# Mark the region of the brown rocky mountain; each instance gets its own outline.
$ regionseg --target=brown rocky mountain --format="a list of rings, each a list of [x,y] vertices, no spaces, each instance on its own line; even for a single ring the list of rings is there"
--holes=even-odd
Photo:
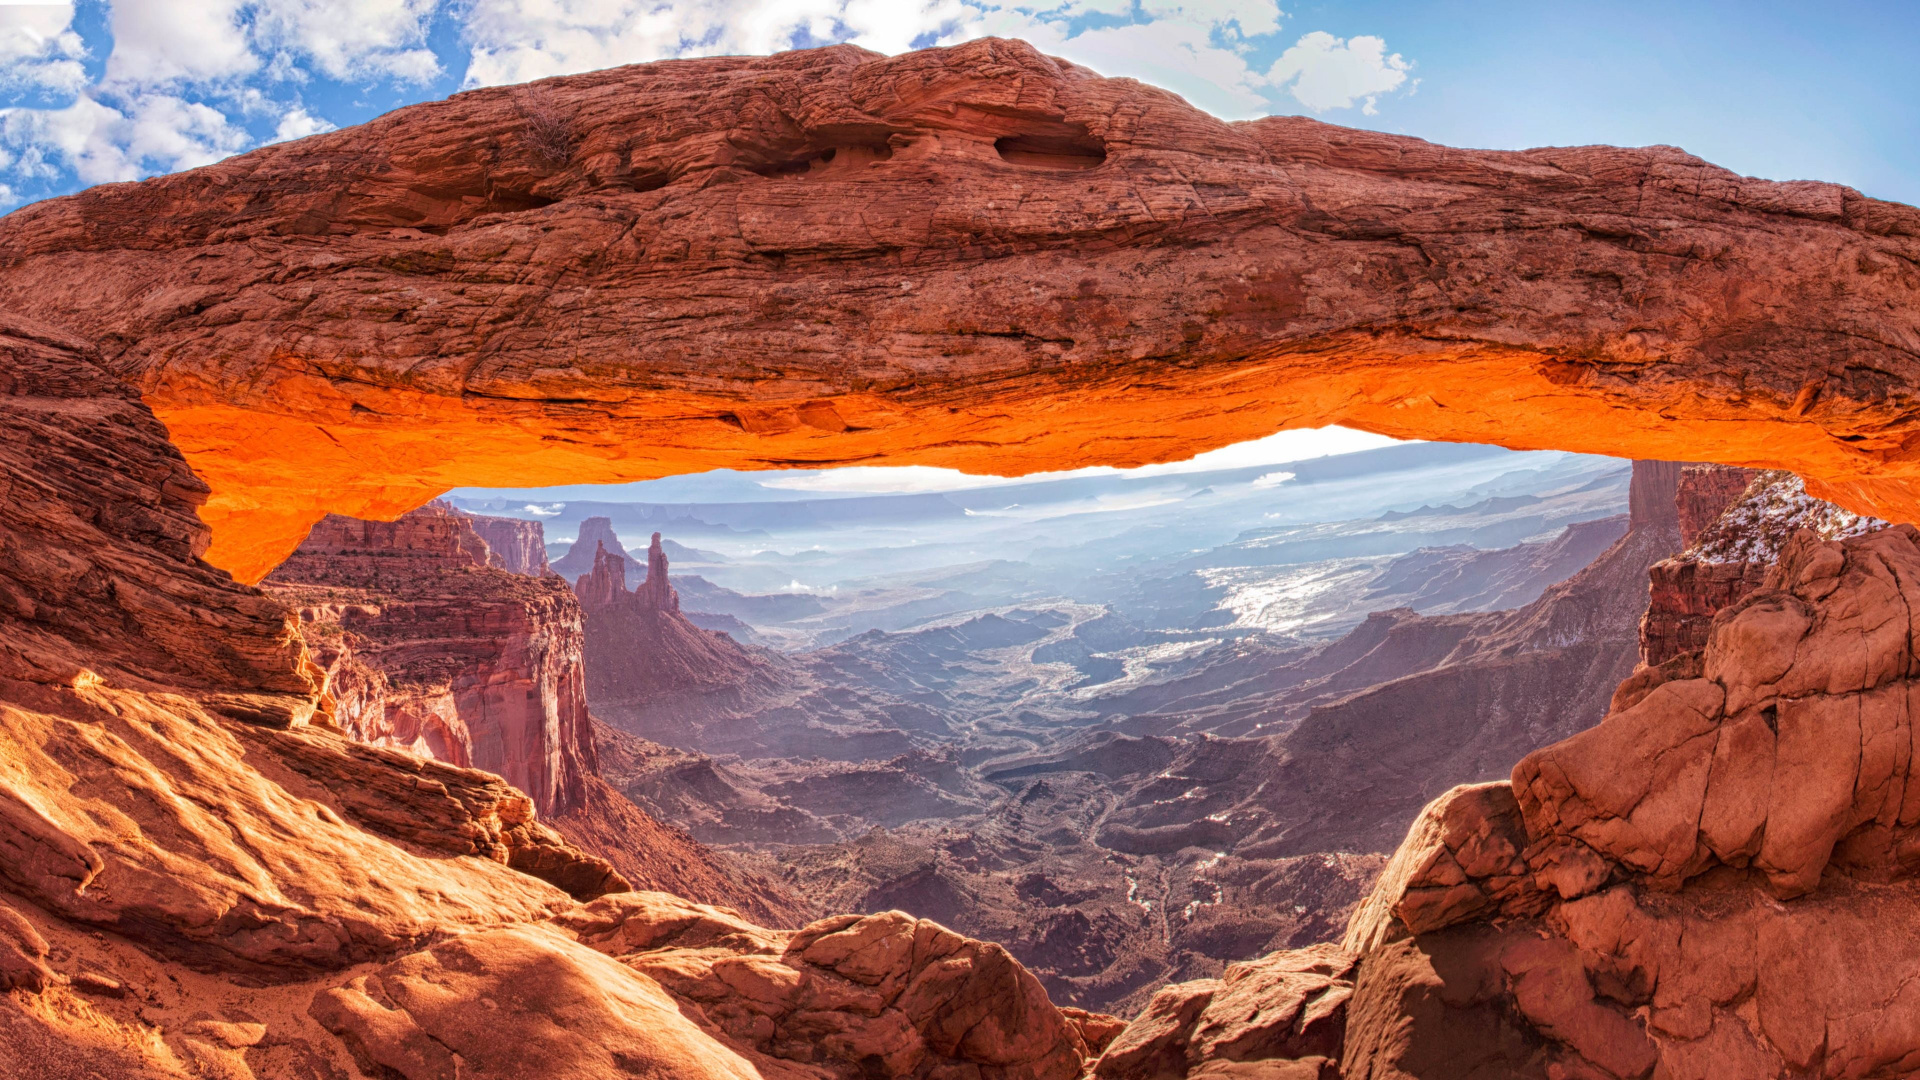
[[[544,820],[583,848],[601,855],[637,887],[665,889],[697,901],[731,904],[774,926],[792,922],[798,909],[783,891],[647,814],[599,777],[585,693],[582,614],[571,589],[557,576],[528,576],[503,568],[477,532],[479,519],[435,503],[386,524],[329,516],[265,582],[266,593],[296,609],[336,725],[357,741],[407,750],[455,766],[487,770],[532,798]]]
[[[490,547],[476,532],[474,520],[433,503],[389,524],[329,516],[264,583],[269,593],[299,610],[316,661],[326,671],[338,722],[361,741],[411,748],[451,764],[495,772],[531,797],[549,815],[579,805],[594,764],[581,662],[583,643],[580,610],[563,581],[490,567]]]
[[[1857,511],[1913,517],[1917,212],[1828,185],[1748,181],[1667,148],[1473,152],[1282,117],[1228,126],[1155,89],[1060,64],[1019,43],[985,41],[887,58],[847,48],[645,66],[471,93],[196,171],[35,204],[0,222],[0,984],[0,1073],[167,1077],[598,1077],[1066,1080],[1079,1076],[1897,1077],[1920,1061],[1913,743],[1920,532],[1902,524],[1836,540],[1795,532],[1760,587],[1714,615],[1700,656],[1638,670],[1598,725],[1527,755],[1506,781],[1452,789],[1422,812],[1336,947],[1283,951],[1159,990],[1130,1023],[1062,1008],[1009,951],[902,912],[838,915],[786,932],[628,884],[541,821],[532,800],[495,776],[352,740],[338,727],[295,612],[214,567],[263,577],[328,510],[392,518],[453,484],[609,480],[732,465],[911,461],[1012,471],[1167,458],[1293,425],[1347,419],[1386,432],[1789,466]],[[1499,663],[1578,655],[1634,596],[1568,608],[1548,595],[1480,635],[1472,660],[1415,673],[1518,688]],[[1013,637],[1064,630],[1005,613],[966,631]],[[1156,796],[1180,805],[1200,773],[1183,763]],[[789,717],[741,739],[822,737]],[[528,93],[563,132],[529,138]],[[1003,846],[1027,842],[1046,821],[1010,818]],[[965,670],[922,682],[926,693],[978,684]],[[1117,757],[1168,746],[1116,733]],[[1047,878],[1028,891],[1051,906],[1070,892]],[[907,762],[934,784],[948,766],[920,755]]]
[[[1886,522],[1861,516],[1807,495],[1803,481],[1788,472],[1733,469],[1717,466],[1690,466],[1682,481],[1682,509],[1691,515],[1692,528],[1682,531],[1687,550],[1651,568],[1652,600],[1641,630],[1643,661],[1656,667],[1704,649],[1714,614],[1761,587],[1787,541],[1801,528],[1809,529],[1823,539],[1843,538],[1886,526]]]

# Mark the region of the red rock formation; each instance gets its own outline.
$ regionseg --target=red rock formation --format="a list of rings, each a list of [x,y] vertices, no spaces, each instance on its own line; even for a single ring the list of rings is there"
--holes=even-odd
[[[643,609],[679,612],[679,597],[668,578],[668,560],[662,547],[662,535],[658,532],[653,532],[648,553],[648,576],[636,589],[636,598]]]
[[[579,607],[562,579],[530,577],[488,566],[489,550],[474,530],[473,519],[436,503],[387,524],[328,517],[266,582],[271,593],[298,607],[328,669],[340,720],[361,741],[413,748],[450,763],[487,769],[531,796],[544,814],[553,814],[581,804],[594,764],[582,669],[583,633]]]
[[[570,904],[566,892],[509,866],[516,862],[588,895],[611,880],[605,864],[585,856],[530,819],[531,805],[496,778],[355,746],[327,727],[318,672],[308,659],[291,610],[196,559],[209,538],[193,512],[205,496],[151,412],[60,336],[9,322],[0,336],[0,553],[0,887],[31,908],[40,934],[63,943],[54,965],[74,977],[72,942],[92,931],[112,933],[122,949],[146,949],[142,986],[163,982],[152,957],[259,980],[297,978],[391,955],[448,933],[539,918]],[[8,1031],[64,1032],[57,1010],[9,1027]],[[55,1045],[87,1036],[46,1034]]]
[[[1827,498],[1885,517],[1916,517],[1916,309],[1910,267],[1920,255],[1920,212],[1829,184],[1745,179],[1669,147],[1469,151],[1282,116],[1228,125],[1135,80],[1105,79],[1016,42],[983,40],[888,58],[843,45],[766,57],[669,61],[486,90],[400,109],[363,126],[268,147],[202,169],[35,203],[0,221],[0,304],[99,344],[110,367],[139,386],[212,491],[213,561],[253,580],[275,565],[325,512],[389,518],[452,486],[610,482],[724,467],[916,463],[1001,472],[1168,460],[1287,427],[1343,422],[1389,434],[1793,469]],[[529,133],[528,100],[560,140]]]
[[[775,676],[767,662],[726,635],[694,626],[678,609],[678,597],[668,578],[668,563],[656,532],[649,551],[647,579],[631,592],[625,588],[626,557],[597,543],[592,570],[574,584],[586,620],[586,693],[603,715],[618,715],[620,705],[638,701],[657,703],[679,696],[712,691],[738,692],[743,686],[771,681]]]
[[[1779,472],[1758,473],[1714,466],[1690,466],[1681,487],[1683,521],[1693,523],[1687,550],[1650,568],[1651,600],[1641,627],[1641,662],[1655,668],[1702,650],[1714,615],[1760,587],[1785,542],[1799,528],[1809,528],[1823,538],[1845,537],[1885,525],[1876,519],[1864,518],[1806,494],[1803,482],[1792,474]]]
[[[700,901],[731,904],[771,925],[793,925],[801,916],[783,888],[746,872],[681,831],[662,825],[600,779],[584,693],[582,615],[571,591],[558,576],[530,577],[497,567],[473,530],[474,519],[436,502],[388,524],[329,518],[265,584],[270,593],[298,606],[332,699],[335,721],[359,742],[404,748],[448,763],[490,770],[533,798],[545,822],[574,844],[602,856],[635,886],[670,890]]]
[[[1342,1064],[1347,1078],[1464,1075],[1662,1077],[1907,1075],[1920,1052],[1910,975],[1920,961],[1919,787],[1910,776],[1911,714],[1920,694],[1912,613],[1920,599],[1920,531],[1903,525],[1836,542],[1799,530],[1761,588],[1715,617],[1699,675],[1644,688],[1597,727],[1527,757],[1511,782],[1457,790],[1429,807],[1350,926],[1346,947],[1362,954]]]
[[[1676,492],[1677,513],[1683,545],[1691,548],[1700,537],[1747,489],[1756,474],[1755,470],[1719,465],[1695,463],[1686,465],[1681,471]]]
[[[488,546],[494,558],[489,563],[516,573],[537,576],[547,573],[549,568],[546,554],[543,527],[541,522],[473,514],[467,514],[475,531]]]
[[[0,889],[19,901],[0,904],[0,1072],[40,1076],[53,1069],[158,1077],[344,1075],[349,1053],[367,1053],[366,1066],[418,1077],[458,1046],[463,1076],[524,1077],[533,1054],[545,1074],[629,1071],[750,1077],[733,1065],[754,1053],[774,1075],[795,1047],[831,1076],[865,1076],[867,1047],[932,1067],[985,1066],[1008,1078],[1076,1076],[1104,1020],[1054,1011],[1031,976],[996,948],[909,921],[904,952],[897,920],[834,922],[790,943],[796,981],[813,991],[794,1009],[761,1006],[789,1034],[780,1044],[734,1051],[726,1034],[685,1021],[696,999],[674,1000],[651,975],[591,956],[568,939],[608,921],[601,908],[557,926],[546,918],[623,881],[535,819],[532,801],[493,776],[350,740],[334,728],[290,610],[196,560],[208,537],[193,512],[203,494],[148,410],[59,336],[13,326],[0,340],[0,464],[8,498],[0,503],[5,665],[0,685]],[[383,589],[428,568],[492,578],[456,524],[412,521],[384,527],[324,529],[310,557],[317,566],[351,567]],[[627,902],[619,936],[665,940],[688,922],[673,910],[635,919]],[[400,550],[381,559],[362,548],[375,532]]]

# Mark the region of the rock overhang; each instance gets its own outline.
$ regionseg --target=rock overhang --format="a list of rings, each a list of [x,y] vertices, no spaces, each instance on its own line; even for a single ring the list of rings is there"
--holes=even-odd
[[[324,512],[390,518],[453,486],[623,481],[718,467],[923,463],[997,473],[1169,460],[1287,428],[1339,422],[1395,435],[1795,469],[1824,497],[1896,521],[1920,516],[1920,212],[1829,184],[1752,181],[1665,147],[1469,151],[1289,117],[1227,124],[1134,80],[1106,79],[1010,40],[884,57],[845,45],[766,57],[662,62],[474,92],[189,172],[38,203],[0,220],[0,303],[97,343],[104,363],[138,388],[211,491],[212,561],[248,581],[266,573]]]

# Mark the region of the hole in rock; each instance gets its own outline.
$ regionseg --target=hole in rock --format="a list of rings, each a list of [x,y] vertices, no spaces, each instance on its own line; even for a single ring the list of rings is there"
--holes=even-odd
[[[885,143],[857,143],[848,145],[828,147],[775,163],[753,167],[753,171],[763,176],[772,177],[842,175],[854,172],[876,162],[891,159],[893,148]]]
[[[1107,159],[1105,145],[1082,129],[1079,134],[1057,135],[1019,135],[1000,138],[994,144],[1002,160],[1023,167],[1062,170],[1083,170],[1097,167]]]

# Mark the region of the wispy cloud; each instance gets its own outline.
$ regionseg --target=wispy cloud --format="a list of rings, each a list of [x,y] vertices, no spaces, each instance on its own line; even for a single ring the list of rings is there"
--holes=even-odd
[[[888,54],[991,35],[1016,37],[1108,75],[1134,77],[1169,89],[1223,118],[1246,118],[1299,104],[1316,111],[1358,107],[1372,113],[1384,96],[1410,88],[1410,64],[1376,37],[1306,33],[1287,46],[1286,12],[1270,0],[141,0],[124,0],[86,9],[104,17],[80,26],[73,3],[0,4],[0,208],[31,190],[46,194],[199,165],[250,147],[326,131],[406,101],[439,96],[460,86],[492,85],[672,57],[767,53],[808,45],[846,41]]]

